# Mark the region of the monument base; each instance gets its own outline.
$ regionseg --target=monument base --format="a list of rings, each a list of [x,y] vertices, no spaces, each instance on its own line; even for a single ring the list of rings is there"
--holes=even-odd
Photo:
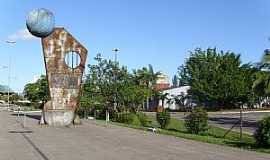
[[[50,126],[60,127],[64,126],[68,126],[71,125],[74,119],[74,111],[70,110],[46,110],[48,111],[44,111],[44,119],[47,125],[48,124]]]

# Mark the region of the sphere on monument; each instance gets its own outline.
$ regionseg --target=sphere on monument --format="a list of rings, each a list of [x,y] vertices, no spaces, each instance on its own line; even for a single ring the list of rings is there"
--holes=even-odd
[[[48,36],[53,32],[55,25],[55,19],[53,13],[48,10],[43,8],[39,8],[32,11],[28,14],[26,22],[27,28],[32,35],[43,38]]]

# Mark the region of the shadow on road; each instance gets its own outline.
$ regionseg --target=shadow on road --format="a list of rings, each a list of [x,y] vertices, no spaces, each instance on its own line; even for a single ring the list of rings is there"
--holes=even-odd
[[[41,119],[41,115],[25,115],[28,117],[33,119],[40,120]]]
[[[33,133],[33,131],[9,131],[9,133]]]

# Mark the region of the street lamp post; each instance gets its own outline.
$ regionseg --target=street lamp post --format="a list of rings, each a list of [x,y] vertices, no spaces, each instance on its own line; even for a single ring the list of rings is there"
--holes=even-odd
[[[9,55],[9,59],[8,70],[8,108],[10,108],[10,81],[11,67],[11,59]]]
[[[10,106],[10,86],[11,72],[11,57],[9,53],[9,57],[8,72],[8,109]],[[11,44],[16,44],[16,41],[13,41],[7,40],[6,43]]]
[[[112,50],[115,54],[115,62],[114,77],[114,84],[115,88],[114,86],[115,91],[114,104],[114,110],[116,110],[117,104],[116,99],[117,101],[117,88],[116,84],[117,78],[116,74],[117,64],[117,54],[119,51],[119,49],[117,48],[115,48]]]

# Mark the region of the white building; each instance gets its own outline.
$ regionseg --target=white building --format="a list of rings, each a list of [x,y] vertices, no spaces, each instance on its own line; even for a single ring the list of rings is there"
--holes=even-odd
[[[190,90],[190,86],[181,86],[181,87],[166,89],[162,91],[161,91],[163,95],[167,94],[166,98],[165,98],[163,103],[164,107],[165,110],[167,108],[173,110],[177,110],[181,107],[191,107],[195,105],[195,104],[191,102],[192,101],[188,99],[184,99],[182,105],[178,103],[177,104],[175,99],[186,96],[188,93],[189,88]],[[159,100],[159,106],[162,106],[162,100]]]

